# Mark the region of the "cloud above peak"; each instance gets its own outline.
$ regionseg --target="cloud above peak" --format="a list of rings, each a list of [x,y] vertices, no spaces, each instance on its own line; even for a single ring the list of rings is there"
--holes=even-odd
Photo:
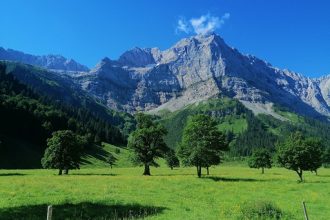
[[[230,15],[229,13],[225,13],[222,17],[213,16],[209,14],[203,15],[197,18],[192,18],[187,21],[184,17],[180,17],[177,24],[176,32],[183,32],[187,34],[193,33],[197,34],[201,34],[203,35],[211,33],[220,28],[224,25],[226,20],[230,19]]]

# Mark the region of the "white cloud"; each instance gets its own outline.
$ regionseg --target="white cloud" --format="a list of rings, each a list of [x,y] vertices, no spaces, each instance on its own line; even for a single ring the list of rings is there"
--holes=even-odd
[[[190,28],[189,25],[185,19],[186,18],[180,18],[178,21],[177,28],[177,32],[181,32],[188,33],[190,32]]]
[[[226,23],[224,22],[230,18],[230,14],[229,13],[225,13],[220,19],[220,17],[212,16],[209,14],[203,15],[198,18],[191,18],[188,23],[184,18],[180,18],[178,21],[177,32],[191,33],[192,31],[197,34],[202,34],[204,35],[213,32],[217,29],[222,28],[220,27]]]

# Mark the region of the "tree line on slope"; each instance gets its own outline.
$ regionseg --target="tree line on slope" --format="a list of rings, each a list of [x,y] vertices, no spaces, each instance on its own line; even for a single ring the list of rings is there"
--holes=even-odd
[[[10,72],[6,74],[6,65],[0,62],[0,135],[1,147],[11,148],[13,146],[7,146],[5,137],[18,137],[23,140],[36,145],[37,146],[35,150],[43,152],[45,148],[47,138],[49,138],[54,131],[63,130],[71,130],[80,135],[84,135],[90,143],[94,142],[99,143],[102,141],[118,144],[122,144],[126,143],[126,139],[122,133],[117,127],[113,126],[107,121],[88,109],[71,106],[67,104],[56,102],[45,96],[41,96],[25,85],[20,83]]]

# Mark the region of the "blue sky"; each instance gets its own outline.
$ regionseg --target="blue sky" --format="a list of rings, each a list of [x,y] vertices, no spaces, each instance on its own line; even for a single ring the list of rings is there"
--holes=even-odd
[[[238,49],[242,52],[252,54],[269,62],[275,66],[290,69],[312,77],[317,77],[330,72],[330,1],[322,0],[216,0],[73,0],[0,0],[0,47],[11,48],[38,55],[47,54],[60,54],[74,59],[92,68],[100,59],[106,56],[114,60],[126,50],[135,46],[144,47],[157,47],[165,49],[171,46],[180,39],[194,34],[194,28],[191,23],[193,18],[198,22],[202,18],[211,23],[211,29],[216,27],[215,32],[222,36],[228,44]],[[184,21],[189,30],[187,33],[178,30],[178,21]]]

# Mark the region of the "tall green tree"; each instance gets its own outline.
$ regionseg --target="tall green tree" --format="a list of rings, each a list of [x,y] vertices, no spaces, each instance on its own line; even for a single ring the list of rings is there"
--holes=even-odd
[[[264,148],[258,148],[254,150],[250,158],[249,159],[248,164],[250,168],[257,168],[257,169],[261,168],[262,170],[262,174],[264,174],[264,168],[271,168],[272,166],[272,158],[270,152]]]
[[[172,171],[174,167],[178,167],[180,166],[180,162],[173,149],[171,149],[166,153],[165,157],[166,163],[171,169]]]
[[[217,124],[210,116],[206,115],[198,114],[190,117],[185,128],[184,128],[182,140],[179,146],[178,151],[178,155],[181,159],[184,165],[189,166],[195,166],[197,169],[197,173],[198,177],[201,177],[201,168],[203,167],[207,168],[213,165],[218,165],[221,161],[222,152],[228,150],[228,146],[225,135],[217,129]]]
[[[119,160],[111,153],[107,156],[107,160],[106,160],[109,165],[110,165],[110,166],[112,170],[113,165],[115,165],[117,160]]]
[[[79,164],[81,156],[82,149],[86,142],[85,139],[75,134],[70,130],[61,130],[53,133],[51,138],[47,139],[47,148],[45,151],[44,156],[41,161],[43,167],[46,168],[59,169],[59,175],[62,175],[63,169],[65,174],[68,174],[69,169],[80,169]]]
[[[303,181],[303,171],[314,171],[316,172],[318,168],[322,165],[322,150],[320,141],[316,139],[310,138],[306,139],[300,132],[295,132],[288,137],[286,141],[279,146],[278,153],[278,160],[279,164],[288,169],[295,171],[298,175],[301,181]]]
[[[134,157],[135,162],[139,164],[144,165],[144,170],[143,175],[150,175],[150,166],[158,166],[155,160],[160,157],[164,157],[166,152],[168,151],[168,148],[164,141],[164,137],[167,133],[167,130],[160,124],[153,121],[152,116],[139,113],[135,116],[137,123],[137,129],[129,135],[128,144],[128,148],[132,149],[135,154],[135,159]]]

